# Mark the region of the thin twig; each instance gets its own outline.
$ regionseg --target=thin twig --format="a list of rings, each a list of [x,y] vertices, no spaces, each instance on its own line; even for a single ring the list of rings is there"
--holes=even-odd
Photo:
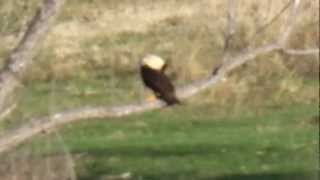
[[[237,23],[236,19],[237,5],[237,1],[235,0],[228,0],[227,22],[227,29],[224,35],[224,47],[223,52],[224,50],[224,56],[222,62],[223,63],[225,63],[229,61],[231,56],[230,50],[230,46],[235,33],[236,33],[236,23]],[[222,66],[221,64],[219,65],[214,67],[211,74],[214,75],[216,75],[221,67]]]
[[[228,22],[227,26],[227,30],[225,34],[225,38],[224,51],[227,52],[229,50],[230,44],[234,35],[236,31],[236,17],[237,5],[237,1],[235,0],[228,0],[228,9],[227,18]]]
[[[272,19],[264,25],[258,28],[255,34],[252,39],[255,39],[256,37],[257,36],[264,32],[265,32],[265,30],[277,20],[278,20],[281,15],[288,9],[293,2],[292,0],[289,0],[291,1],[287,1],[289,2],[284,5],[284,6]]]
[[[283,32],[279,38],[279,39],[278,43],[284,48],[285,48],[285,44],[295,25],[297,20],[297,18],[299,11],[300,4],[300,0],[292,0],[293,2],[293,6],[291,10],[291,12],[288,18],[287,23],[286,29],[284,33]]]
[[[319,49],[302,49],[304,50],[300,49],[282,49],[282,52],[289,55],[319,55],[320,51],[319,53]]]

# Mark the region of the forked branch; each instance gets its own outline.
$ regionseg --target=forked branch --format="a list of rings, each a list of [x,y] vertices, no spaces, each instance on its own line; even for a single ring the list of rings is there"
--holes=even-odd
[[[113,107],[97,107],[89,106],[76,109],[73,109],[62,112],[55,113],[51,115],[30,120],[30,123],[23,126],[7,134],[1,136],[0,141],[0,153],[5,152],[15,147],[30,138],[42,132],[45,132],[68,123],[74,122],[82,119],[95,118],[107,118],[127,116],[134,113],[138,113],[148,111],[159,108],[164,107],[165,103],[158,101],[150,102],[135,103],[128,105]],[[273,51],[280,50],[287,52],[291,52],[291,50],[286,50],[281,42],[286,40],[288,36],[286,34],[286,38],[281,38],[284,35],[282,34],[277,38],[283,41],[277,41],[255,49],[247,50],[232,57],[231,57],[221,65],[213,75],[201,80],[177,89],[177,94],[180,99],[185,99],[215,85],[220,81],[224,79],[227,74],[236,68],[262,54],[269,53]],[[287,29],[284,33],[290,33],[291,29],[294,24],[294,15],[290,18]],[[296,14],[299,6],[299,0],[296,0],[292,9],[292,14]],[[310,50],[302,50],[306,53]],[[320,50],[313,50],[309,52],[319,51]]]
[[[31,21],[26,32],[21,40],[11,54],[10,54],[6,65],[2,71],[0,71],[0,116],[5,116],[8,106],[12,106],[9,103],[9,99],[12,98],[13,94],[20,84],[20,78],[25,74],[27,70],[33,63],[33,58],[47,34],[55,20],[61,8],[64,3],[64,0],[44,0],[42,8],[39,9],[36,14]]]

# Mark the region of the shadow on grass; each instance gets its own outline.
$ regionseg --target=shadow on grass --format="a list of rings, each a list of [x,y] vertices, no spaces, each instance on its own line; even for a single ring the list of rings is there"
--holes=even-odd
[[[213,178],[206,178],[201,180],[317,180],[319,176],[318,177],[317,173],[308,173],[304,172],[306,173],[278,173],[260,174],[250,174],[248,175],[238,174],[226,176],[217,177]]]
[[[146,174],[142,177],[134,177],[130,178],[133,180],[137,179],[142,180],[196,180],[248,180],[318,180],[319,176],[315,173],[308,172],[292,173],[272,173],[250,174],[238,174],[222,176],[201,177],[197,177],[197,175],[189,172],[190,173],[184,174],[175,173],[165,174]],[[81,180],[101,179],[102,176],[97,175],[95,175],[97,176],[85,177],[79,179]]]
[[[149,180],[198,180],[318,180],[319,175],[318,177],[315,173],[299,172],[301,173],[271,173],[251,174],[245,174],[247,175],[242,174],[226,175],[227,176],[198,177],[193,174],[185,175],[173,174],[169,175],[169,174],[164,175],[150,176],[144,176],[143,180],[144,179]]]
[[[114,174],[126,172],[127,170],[131,171],[133,175],[132,179],[147,180],[181,180],[189,180],[193,179],[206,180],[317,180],[315,173],[280,173],[252,174],[240,174],[221,176],[217,176],[210,171],[218,166],[222,169],[236,169],[240,166],[244,159],[252,159],[252,162],[246,162],[254,167],[256,163],[267,163],[275,165],[291,159],[293,154],[298,153],[288,148],[271,146],[262,148],[248,145],[223,145],[200,143],[194,144],[144,144],[118,145],[111,148],[102,147],[87,150],[88,155],[94,160],[85,165],[88,173],[80,175],[80,180],[100,179],[103,175],[110,174]],[[265,154],[257,156],[254,155],[257,150],[263,150]],[[222,164],[216,163],[210,164],[210,161],[220,162]],[[113,163],[110,158],[115,160]]]
[[[214,155],[218,157],[221,155],[227,155],[231,153],[240,154],[238,155],[245,154],[251,156],[259,150],[264,150],[265,154],[259,157],[267,156],[271,153],[283,154],[285,156],[286,154],[295,153],[295,151],[284,147],[270,146],[261,147],[253,145],[237,145],[219,144],[221,145],[213,144],[202,143],[178,144],[161,144],[151,143],[149,144],[135,144],[127,145],[129,144],[119,145],[115,145],[112,147],[90,147],[87,149],[78,149],[73,151],[73,153],[84,152],[90,155],[100,157],[107,156],[140,157],[166,157],[170,156],[183,157],[192,155],[201,156]]]

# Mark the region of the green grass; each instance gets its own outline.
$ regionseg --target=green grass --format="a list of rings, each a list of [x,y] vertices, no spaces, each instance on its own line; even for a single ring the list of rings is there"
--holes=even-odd
[[[169,108],[118,119],[103,119],[97,120],[93,119],[70,125],[60,131],[65,143],[73,155],[82,155],[80,159],[76,160],[76,169],[80,180],[98,179],[102,176],[129,172],[133,175],[133,179],[220,179],[224,180],[253,179],[313,179],[318,163],[316,157],[316,152],[319,132],[317,125],[310,123],[310,119],[318,115],[318,110],[315,105],[294,105],[286,107],[263,106],[256,107],[257,113],[250,109],[232,110],[221,109],[207,105],[196,105],[186,104],[179,107]],[[48,145],[50,154],[60,153],[62,148],[53,143]],[[39,147],[36,142],[35,148]],[[41,140],[37,142],[41,144]]]
[[[201,103],[206,96],[200,96],[187,101],[182,105],[115,119],[90,119],[67,125],[59,130],[62,141],[55,134],[35,137],[31,146],[23,146],[23,150],[30,151],[37,157],[53,157],[65,154],[64,146],[68,149],[75,158],[75,169],[79,180],[93,180],[100,179],[106,175],[115,175],[127,172],[131,173],[134,179],[141,180],[164,179],[168,180],[175,179],[191,180],[195,179],[242,180],[268,179],[277,180],[316,180],[315,174],[319,165],[317,159],[318,136],[319,132],[318,125],[311,120],[320,115],[316,101],[311,103],[289,101],[276,103],[269,98],[262,102],[252,104],[248,102],[240,105],[227,104],[223,106],[212,103]],[[122,76],[117,80],[108,76],[107,72],[97,72],[92,77],[46,82],[28,81],[21,93],[20,105],[16,113],[8,120],[3,122],[2,128],[17,127],[17,124],[22,124],[31,117],[46,114],[51,111],[59,111],[68,108],[91,104],[101,105],[124,104],[138,99],[140,83],[137,76]],[[304,85],[317,88],[319,84],[310,82]],[[255,94],[256,97],[264,94]]]

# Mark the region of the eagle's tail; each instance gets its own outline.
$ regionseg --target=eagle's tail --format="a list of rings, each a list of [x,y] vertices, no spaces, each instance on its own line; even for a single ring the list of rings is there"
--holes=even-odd
[[[167,96],[162,98],[166,103],[168,106],[179,104],[181,104],[181,101],[174,95],[176,94],[169,94],[171,95],[167,95]]]

